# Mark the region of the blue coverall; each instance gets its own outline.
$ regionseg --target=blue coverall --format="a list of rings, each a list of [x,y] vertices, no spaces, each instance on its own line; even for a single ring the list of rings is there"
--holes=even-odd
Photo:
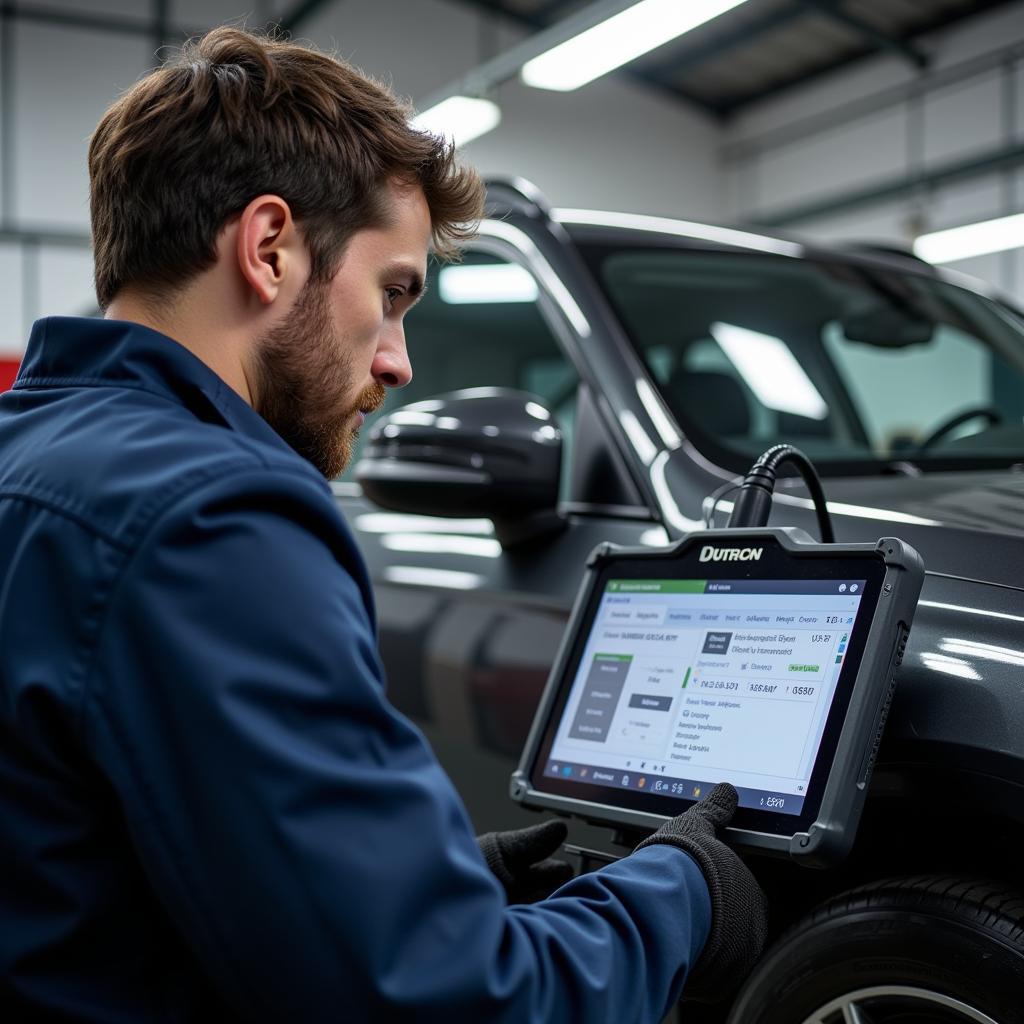
[[[464,807],[419,731],[387,703],[376,646],[373,602],[365,567],[325,481],[216,375],[175,341],[134,323],[53,317],[36,324],[15,389],[0,398],[0,1019],[13,1022],[346,1021],[657,1021],[671,1006],[706,939],[711,915],[707,887],[693,859],[673,846],[655,846],[566,885],[542,904],[509,907],[479,853]]]

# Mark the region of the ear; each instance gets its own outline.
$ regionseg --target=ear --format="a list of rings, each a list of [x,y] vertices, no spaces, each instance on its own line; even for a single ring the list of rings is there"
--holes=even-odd
[[[286,201],[275,195],[262,195],[252,200],[243,211],[239,220],[236,242],[238,263],[241,274],[260,303],[268,305],[276,299],[289,278],[302,273],[301,239]]]

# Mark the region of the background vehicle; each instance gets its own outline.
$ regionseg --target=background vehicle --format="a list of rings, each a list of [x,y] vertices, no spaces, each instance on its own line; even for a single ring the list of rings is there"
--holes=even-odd
[[[507,785],[563,628],[587,553],[601,540],[657,545],[701,526],[703,498],[741,474],[759,452],[779,439],[795,442],[813,457],[824,479],[839,540],[871,540],[892,531],[922,552],[928,572],[856,849],[842,870],[814,873],[769,860],[753,865],[770,893],[776,934],[818,908],[765,959],[736,1012],[743,1021],[1024,1020],[1024,903],[1016,898],[1024,813],[1024,320],[1008,304],[904,254],[867,249],[819,250],[784,239],[676,221],[583,211],[552,211],[522,182],[491,185],[489,217],[461,266],[431,270],[431,291],[408,325],[415,382],[392,399],[356,471],[366,487],[337,483],[338,499],[367,556],[377,592],[381,643],[393,702],[420,724],[458,786],[480,832],[532,820],[507,800]],[[774,521],[816,530],[810,502],[795,477],[777,488]],[[574,823],[571,839],[608,848],[610,835]],[[531,398],[484,391],[437,399],[455,389],[497,386],[528,392]]]

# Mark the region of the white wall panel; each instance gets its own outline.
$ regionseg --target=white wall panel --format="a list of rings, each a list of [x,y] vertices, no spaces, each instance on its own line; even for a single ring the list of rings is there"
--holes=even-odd
[[[913,81],[917,74],[906,60],[890,55],[880,55],[829,75],[817,78],[806,88],[796,87],[780,95],[746,107],[732,122],[727,131],[727,142],[733,143],[784,127],[806,117],[830,111],[858,97]],[[1024,37],[1024,21],[1019,3],[1009,3],[1002,8],[955,25],[918,41],[918,45],[932,56],[931,72],[937,72],[961,62],[981,56]]]
[[[480,63],[482,56],[479,45],[482,15],[476,15],[465,6],[443,0],[418,0],[414,6],[403,0],[345,0],[327,6],[302,26],[299,34],[320,46],[333,51],[369,74],[389,82],[398,94],[420,98]]]
[[[502,132],[481,137],[466,147],[464,156],[486,174],[518,174],[533,181],[555,205],[591,207],[716,220],[721,216],[721,185],[716,162],[718,131],[703,116],[693,114],[628,82],[608,79],[593,83],[585,100],[578,94],[543,93],[510,82],[499,94],[505,117]]]
[[[1002,267],[1002,261],[1001,254],[988,254],[947,263],[943,266],[950,271],[966,275],[983,283],[992,284],[998,281],[1001,275]]]
[[[954,158],[966,157],[980,150],[987,150],[1001,143],[1002,127],[1001,109],[1002,83],[1001,74],[991,73],[965,83],[935,91],[927,96],[923,103],[923,153],[925,165],[947,162]]]
[[[799,235],[821,243],[860,242],[909,245],[910,239],[907,229],[908,207],[903,202],[895,202],[860,210],[855,210],[803,222],[799,226]]]
[[[93,283],[93,261],[89,252],[59,247],[47,247],[40,252],[39,307],[38,315],[90,315],[96,313],[96,301]]]
[[[66,11],[70,13],[85,13],[103,16],[121,16],[138,20],[143,20],[151,16],[153,5],[151,0],[40,0],[20,0],[18,6],[27,10],[38,9],[57,11]]]
[[[274,14],[273,5],[267,0],[172,0],[170,7],[170,21],[176,26],[196,30],[219,24],[233,22],[254,27],[261,26]]]
[[[0,244],[0,359],[16,356],[22,352],[25,341],[24,332],[24,314],[22,304],[22,259],[20,247],[15,245]]]
[[[1019,3],[1009,3],[981,17],[964,21],[930,37],[928,47],[936,56],[936,67],[944,67],[955,62],[983,55],[992,51],[994,43],[1004,44],[1020,38],[1024,29],[1024,20]]]
[[[815,81],[812,87],[752,106],[726,129],[723,198],[728,219],[750,222],[813,201],[841,200],[876,183],[910,181],[915,172],[965,160],[1024,139],[1024,69],[1018,51],[1016,66],[1006,61],[951,84],[931,88],[927,75],[919,81],[923,96],[917,103],[896,97],[890,106],[854,119],[843,116],[843,107],[872,96],[894,84],[913,82],[913,70],[888,56],[867,60],[858,66]],[[912,225],[919,222],[924,230],[968,223],[1024,209],[1024,172],[1008,172],[1022,184],[1010,189],[1005,172],[991,172],[953,183],[941,183],[894,200],[890,196],[849,210],[788,223],[784,229],[820,240],[864,238],[909,245]],[[1024,44],[1024,18],[1021,3],[1014,3],[918,41],[918,45],[934,55],[933,73]],[[990,282],[1023,298],[1018,261],[998,258],[973,264],[973,273],[991,274]],[[1009,94],[1016,97],[1016,110],[1003,104]],[[1007,125],[1007,112],[1013,113],[1014,123]]]
[[[4,179],[6,156],[3,152],[4,129],[5,127],[3,122],[5,111],[3,99],[4,80],[6,76],[3,72],[4,34],[11,32],[10,23],[7,19],[0,19],[0,197],[4,196]],[[7,212],[0,206],[0,219]]]
[[[991,218],[1002,212],[1004,183],[1001,176],[989,175],[982,178],[971,179],[946,186],[935,191],[927,207],[928,215],[925,229],[934,230],[957,226]]]
[[[775,148],[761,155],[759,162],[758,189],[758,208],[768,211],[863,187],[897,172],[904,166],[906,146],[906,117],[903,108],[897,108],[783,147]]]
[[[18,223],[88,230],[88,188],[86,160],[88,138],[108,105],[148,67],[152,46],[145,38],[19,22],[16,27],[15,68],[16,93],[14,98],[16,146],[14,158],[16,211]]]
[[[555,203],[721,219],[720,126],[701,114],[619,74],[567,95],[531,90],[513,82],[498,90],[505,114],[502,127],[468,147],[464,156],[487,173],[530,177]],[[108,105],[154,63],[155,41],[149,36],[8,19],[14,33],[13,226],[87,232],[87,140]],[[430,93],[526,35],[523,26],[475,12],[458,0],[334,0],[297,29],[297,37],[334,51],[421,104]],[[51,312],[81,313],[92,306],[91,259],[85,246],[79,251],[50,247],[33,257],[37,271],[23,278],[21,256],[4,249],[0,336],[12,336],[20,348],[28,319]],[[228,20],[255,26],[295,9],[296,0],[170,0],[171,25],[199,30]],[[151,0],[38,0],[38,7],[150,20],[155,10]]]
[[[854,97],[868,92],[903,84],[913,76],[906,62],[893,56],[882,56],[869,62],[817,78],[806,88],[797,87],[761,102],[756,102],[747,107],[733,119],[727,132],[728,140],[732,142],[760,135],[788,125],[798,119],[832,110]]]
[[[556,205],[593,205],[647,213],[703,216],[714,221],[722,215],[718,154],[721,130],[712,120],[621,76],[609,76],[572,93],[559,93],[530,89],[511,81],[497,91],[504,118],[499,129],[466,146],[464,157],[486,174],[519,175],[533,181]],[[349,0],[329,6],[302,28],[302,35],[346,58],[366,72],[388,80],[397,93],[411,97],[417,105],[491,54],[482,49],[484,17],[451,0],[418,0],[414,8],[405,0]],[[504,50],[523,35],[522,30],[505,23],[491,43]]]

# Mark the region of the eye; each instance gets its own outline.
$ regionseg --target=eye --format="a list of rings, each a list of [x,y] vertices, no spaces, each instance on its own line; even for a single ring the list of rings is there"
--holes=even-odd
[[[403,289],[396,287],[389,287],[384,289],[387,302],[387,308],[391,309],[394,304],[403,294]]]

